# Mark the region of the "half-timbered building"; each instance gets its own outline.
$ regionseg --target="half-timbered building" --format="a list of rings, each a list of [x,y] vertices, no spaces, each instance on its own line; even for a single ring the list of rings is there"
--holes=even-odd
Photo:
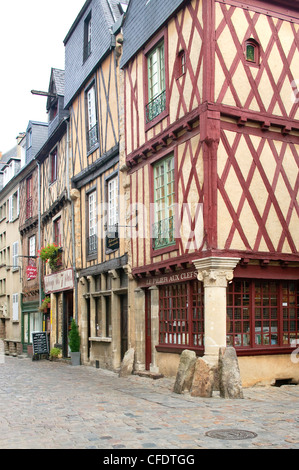
[[[299,11],[296,2],[251,0],[245,3],[235,0],[142,0],[131,0],[123,28],[124,39],[121,66],[124,70],[125,130],[125,148],[120,161],[128,167],[127,195],[128,207],[126,224],[131,226],[127,249],[133,277],[129,303],[135,314],[136,330],[136,368],[175,375],[182,349],[192,349],[213,365],[217,360],[220,346],[232,345],[237,351],[243,384],[282,379],[298,379],[298,366],[293,359],[299,343],[298,170],[299,129],[298,90],[298,45]],[[138,206],[138,227],[131,223],[133,206]]]
[[[123,355],[128,348],[127,305],[127,276],[126,271],[127,259],[124,242],[119,235],[119,197],[122,192],[122,177],[119,171],[119,115],[120,105],[119,90],[120,84],[119,61],[121,53],[121,36],[120,31],[123,14],[127,3],[114,0],[87,0],[84,5],[64,41],[65,47],[65,106],[70,112],[70,126],[72,165],[70,172],[72,185],[71,194],[74,210],[74,252],[76,284],[78,288],[78,320],[81,338],[81,362],[113,369],[119,367]]]
[[[42,303],[45,298],[50,300],[44,311],[44,331],[48,331],[50,347],[60,347],[63,357],[69,357],[68,338],[71,321],[75,316],[75,297],[73,266],[72,208],[70,193],[70,178],[71,158],[69,150],[69,132],[68,111],[64,109],[64,88],[65,74],[64,70],[52,68],[47,96],[47,110],[49,118],[48,137],[46,141],[39,151],[36,157],[39,166],[40,218],[40,242]],[[53,252],[52,258],[43,255],[45,249]]]
[[[21,171],[20,178],[19,228],[21,239],[21,246],[19,251],[21,252],[20,264],[22,267],[22,301],[21,305],[22,317],[22,351],[30,356],[33,354],[32,339],[32,332],[37,331],[42,331],[43,327],[43,314],[39,309],[42,295],[41,288],[41,274],[37,257],[40,239],[39,210],[40,205],[39,168],[35,158],[39,150],[47,139],[48,133],[48,123],[33,121],[29,121],[24,139],[26,143],[25,154],[25,164]]]

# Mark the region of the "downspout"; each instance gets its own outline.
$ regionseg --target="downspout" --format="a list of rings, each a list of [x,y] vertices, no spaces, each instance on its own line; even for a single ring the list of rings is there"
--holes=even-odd
[[[40,163],[41,162],[37,161],[38,173],[38,248],[40,251],[41,247],[41,180],[40,167]],[[41,259],[42,258],[38,257],[39,279],[39,305],[41,305],[42,301],[42,280],[41,275],[42,277],[41,263]]]

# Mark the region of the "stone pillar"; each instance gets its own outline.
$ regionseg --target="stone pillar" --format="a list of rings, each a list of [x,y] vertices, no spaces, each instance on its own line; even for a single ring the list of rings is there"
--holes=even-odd
[[[159,291],[158,287],[154,286],[149,288],[151,295],[151,343],[152,357],[150,367],[150,372],[159,373],[159,368],[157,364],[157,358],[156,345],[159,344]]]
[[[88,320],[87,303],[84,296],[88,293],[88,282],[85,278],[81,278],[78,284],[78,298],[82,299],[80,308],[81,312],[80,319],[80,325],[81,347],[81,361],[83,364],[88,363],[88,351],[89,347],[88,326]]]
[[[112,337],[111,348],[112,356],[112,367],[114,371],[119,368],[121,364],[121,325],[120,304],[120,300],[119,295],[115,294],[114,290],[120,288],[120,281],[119,276],[116,270],[110,270],[107,275],[111,277],[111,315]]]
[[[92,295],[95,291],[95,278],[92,276],[88,276],[87,279],[89,283],[90,303],[90,333],[91,337],[97,336],[96,335],[96,325],[95,321],[96,317],[96,301],[93,295]]]
[[[193,261],[198,273],[198,280],[202,281],[204,285],[204,301],[205,333],[205,356],[212,365],[218,363],[219,349],[226,346],[226,319],[227,315],[226,292],[228,281],[233,280],[233,272],[241,258],[214,257],[210,257]]]
[[[135,331],[136,329],[135,337],[135,355],[136,361],[134,367],[136,371],[145,371],[145,291],[139,287],[134,290],[134,302],[135,324]]]

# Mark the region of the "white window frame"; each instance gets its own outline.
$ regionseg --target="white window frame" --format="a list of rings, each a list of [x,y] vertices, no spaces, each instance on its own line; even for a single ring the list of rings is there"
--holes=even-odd
[[[118,183],[118,176],[110,179],[107,184],[108,204],[107,212],[108,220],[108,231],[116,231],[116,226],[119,222],[119,206]]]
[[[36,237],[37,236],[33,235],[29,237],[28,242],[28,256],[29,254],[28,265],[31,266],[35,266],[35,258],[34,258],[36,255]]]
[[[19,242],[17,241],[13,243],[12,248],[12,262],[13,270],[17,270],[19,269],[18,262],[19,246]]]
[[[19,321],[19,302],[18,297],[19,299],[19,295],[20,294],[17,293],[13,294],[13,308],[12,317],[12,321],[16,322]]]
[[[96,191],[94,191],[88,195],[88,229],[89,237],[94,236],[92,235],[97,235],[97,224],[96,203]]]
[[[95,89],[95,85],[92,85],[88,91],[87,92],[87,99],[88,119],[88,129],[89,131],[95,126],[97,122],[96,111],[96,100]]]
[[[165,90],[165,55],[164,40],[155,47],[153,51],[149,53],[147,58],[148,68],[148,94],[149,102],[153,100]]]

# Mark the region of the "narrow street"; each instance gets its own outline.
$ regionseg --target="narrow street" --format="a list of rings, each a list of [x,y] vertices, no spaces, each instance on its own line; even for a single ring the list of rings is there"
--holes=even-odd
[[[152,452],[170,449],[180,454],[185,450],[184,455],[192,455],[200,449],[299,449],[299,385],[286,385],[279,387],[256,387],[244,390],[244,400],[223,400],[216,394],[210,399],[192,398],[189,393],[178,395],[171,392],[175,380],[165,378],[154,380],[133,375],[128,378],[119,378],[115,372],[83,366],[74,367],[64,363],[51,362],[47,360],[35,361],[25,358],[5,357],[0,366],[0,449],[103,449],[115,451],[119,457],[120,450],[146,449]]]

